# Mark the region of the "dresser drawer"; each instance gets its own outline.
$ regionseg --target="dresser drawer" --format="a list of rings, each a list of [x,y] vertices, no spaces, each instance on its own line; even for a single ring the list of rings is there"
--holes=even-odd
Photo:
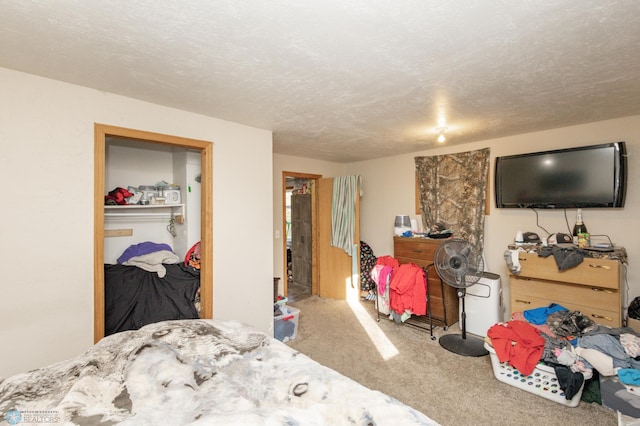
[[[549,281],[544,281],[516,276],[512,276],[510,280],[510,288],[512,293],[521,296],[528,296],[536,298],[548,300],[566,307],[567,304],[577,304],[583,306],[596,306],[600,309],[610,311],[614,311],[618,310],[621,304],[620,293],[612,289],[593,286],[587,286],[576,284],[566,284]]]
[[[445,295],[447,285],[441,282],[434,269],[429,267],[428,274],[428,292],[430,299],[430,304],[432,315],[435,319],[443,321],[445,320],[445,304],[447,299]]]
[[[551,256],[545,258],[531,253],[519,253],[519,261],[521,266],[521,270],[518,276],[571,283],[582,285],[614,289],[619,289],[620,283],[620,265],[617,260],[590,258],[584,258],[583,262],[577,266],[563,271],[558,270],[555,259]]]
[[[435,252],[440,244],[431,240],[412,238],[396,238],[394,241],[394,256],[398,259],[403,258],[408,259],[412,259],[412,262],[417,264],[420,266],[426,266],[431,263],[432,263]],[[428,261],[429,263],[422,265],[417,262],[423,263]]]
[[[597,307],[590,307],[573,303],[559,303],[564,307],[572,311],[580,311],[583,315],[587,316],[595,322],[604,325],[614,328],[621,327],[621,317],[619,311],[611,311]],[[518,312],[547,306],[554,301],[548,299],[516,294],[511,293],[511,313]]]

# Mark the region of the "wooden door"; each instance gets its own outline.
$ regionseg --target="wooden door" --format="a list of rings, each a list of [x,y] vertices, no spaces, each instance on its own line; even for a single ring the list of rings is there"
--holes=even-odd
[[[333,185],[333,178],[318,179],[318,234],[319,284],[318,293],[320,297],[339,299],[345,299],[352,294],[359,295],[359,280],[352,276],[352,268],[354,259],[341,248],[331,246],[331,220]],[[359,197],[356,197],[356,223],[354,235],[354,244],[357,244],[356,257],[357,271],[359,275],[359,259],[360,255],[359,244],[360,239],[359,230]]]
[[[306,288],[311,292],[312,278],[312,214],[311,210],[312,206],[311,194],[294,194],[291,198],[291,230],[292,246],[291,250],[292,258],[292,274],[293,282]]]

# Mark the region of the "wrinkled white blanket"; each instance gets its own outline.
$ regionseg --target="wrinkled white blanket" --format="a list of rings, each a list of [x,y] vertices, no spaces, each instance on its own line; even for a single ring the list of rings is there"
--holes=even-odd
[[[58,424],[195,425],[429,425],[437,424],[423,414],[382,393],[367,388],[295,351],[284,344],[239,322],[216,320],[180,320],[152,324],[135,331],[127,331],[107,336],[81,356],[27,373],[13,376],[0,383],[0,410],[10,420],[33,420],[38,414]]]
[[[123,265],[136,266],[144,270],[151,272],[156,272],[161,279],[166,275],[166,269],[163,265],[163,263],[170,264],[175,264],[180,263],[180,259],[174,252],[167,250],[161,250],[134,257],[122,263]]]

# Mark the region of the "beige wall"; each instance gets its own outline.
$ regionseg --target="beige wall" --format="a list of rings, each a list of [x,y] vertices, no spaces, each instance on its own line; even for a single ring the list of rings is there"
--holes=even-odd
[[[3,183],[4,199],[0,213],[1,268],[0,295],[3,307],[0,311],[0,340],[4,348],[0,365],[0,378],[83,353],[93,342],[93,131],[95,122],[214,142],[214,317],[239,319],[270,333],[272,329],[273,220],[272,167],[272,139],[271,132],[72,85],[0,68],[0,160],[0,179]],[[247,255],[247,247],[260,256]]]
[[[640,294],[640,270],[634,266],[640,255],[640,240],[638,232],[640,225],[640,193],[636,185],[640,182],[640,115],[622,119],[612,120],[473,143],[464,145],[431,149],[416,153],[348,164],[345,173],[363,175],[364,195],[361,201],[361,239],[370,244],[376,255],[393,254],[393,218],[400,213],[416,217],[414,203],[414,157],[467,151],[487,147],[491,150],[491,182],[493,182],[493,169],[496,156],[618,141],[627,141],[629,174],[625,208],[619,209],[584,209],[583,216],[591,234],[608,234],[615,243],[626,247],[630,261],[627,277],[629,301]],[[508,299],[507,271],[503,256],[507,245],[512,242],[517,230],[532,231],[545,235],[544,231],[537,227],[535,213],[529,209],[496,209],[493,197],[493,185],[491,185],[492,197],[490,215],[486,217],[485,232],[485,254],[489,271],[502,275],[506,303]],[[538,210],[540,225],[552,232],[567,232],[563,210]],[[571,228],[575,220],[575,208],[566,212]]]
[[[326,178],[343,175],[345,170],[345,165],[337,163],[316,160],[279,154],[273,154],[273,233],[274,277],[284,278],[284,244],[283,215],[282,176],[282,171],[321,175]],[[282,290],[283,283],[283,279],[280,280],[280,290]]]

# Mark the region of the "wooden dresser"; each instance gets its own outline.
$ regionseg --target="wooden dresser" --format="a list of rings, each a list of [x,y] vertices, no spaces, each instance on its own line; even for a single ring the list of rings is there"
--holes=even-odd
[[[413,263],[419,266],[424,267],[431,265],[428,269],[428,287],[431,300],[430,301],[432,316],[433,320],[443,323],[446,327],[458,321],[459,317],[459,301],[456,289],[442,282],[437,274],[433,265],[434,254],[440,243],[447,240],[421,238],[395,237],[394,239],[394,256],[400,264],[407,263]]]
[[[622,309],[621,262],[613,259],[585,258],[582,263],[575,267],[560,272],[553,256],[546,257],[540,257],[535,253],[519,253],[519,260],[522,269],[518,275],[510,275],[510,291],[511,313],[547,306],[551,303],[557,303],[570,310],[576,310],[600,324],[616,328],[621,327],[622,323]]]

